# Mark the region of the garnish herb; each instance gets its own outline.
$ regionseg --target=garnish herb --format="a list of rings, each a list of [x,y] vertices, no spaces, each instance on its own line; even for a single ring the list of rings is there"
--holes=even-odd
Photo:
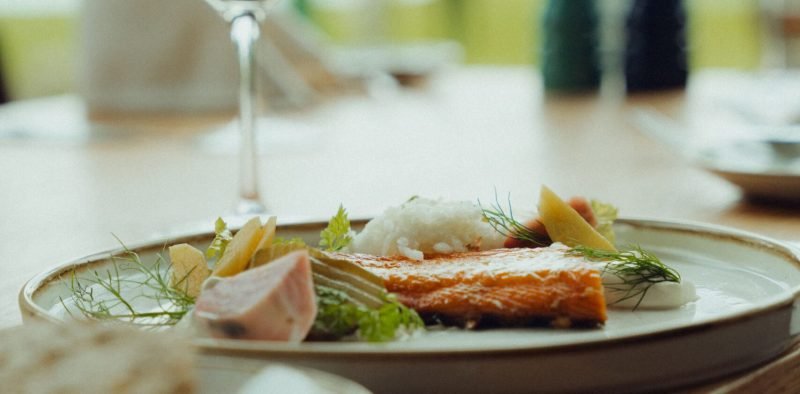
[[[145,327],[154,327],[174,325],[194,306],[195,299],[187,294],[180,284],[186,283],[186,278],[181,279],[174,287],[170,285],[168,265],[160,254],[152,266],[145,265],[136,253],[128,249],[123,244],[124,254],[112,257],[111,268],[103,272],[93,271],[89,278],[78,278],[74,270],[67,285],[72,294],[72,299],[76,308],[87,318],[98,320],[115,320]],[[142,297],[154,301],[155,306],[142,310],[135,305],[136,301]],[[124,293],[138,294],[131,298],[125,298]],[[62,298],[60,301],[67,311],[71,311]],[[98,295],[94,292],[101,289],[108,294]],[[164,265],[168,269],[161,269]]]
[[[215,237],[207,249],[205,255],[207,259],[216,261],[223,255],[228,245],[232,238],[232,234],[224,220],[222,218],[218,218],[215,222]]]
[[[326,228],[321,232],[320,237],[321,238],[319,246],[327,251],[340,251],[349,245],[353,238],[350,227],[350,222],[347,216],[346,210],[340,205],[336,215],[331,218]]]
[[[358,333],[360,337],[372,342],[388,341],[396,338],[399,329],[404,329],[409,330],[418,329],[424,327],[424,323],[416,312],[400,303],[393,294],[387,294],[387,303],[376,309],[367,309],[366,314],[363,314],[359,320],[359,328]]]
[[[615,234],[613,230],[613,224],[618,216],[618,209],[613,205],[595,200],[591,200],[590,203],[591,207],[597,221],[596,230],[603,236],[613,244],[615,241]]]
[[[638,245],[622,251],[609,251],[579,246],[570,249],[568,253],[573,255],[584,256],[591,261],[604,261],[608,262],[603,269],[603,273],[609,273],[617,277],[621,281],[617,283],[604,283],[604,287],[612,291],[624,293],[616,302],[619,302],[634,298],[639,298],[634,306],[634,310],[640,305],[647,292],[655,283],[670,282],[680,283],[681,277],[677,271],[661,262],[659,258],[653,254],[644,250]]]
[[[423,327],[424,323],[415,311],[399,303],[393,295],[387,294],[385,304],[377,308],[370,308],[353,302],[346,293],[325,286],[315,285],[317,299],[318,312],[310,335],[317,338],[330,339],[338,339],[355,333],[359,338],[372,342],[388,341],[396,338],[398,331],[403,329],[411,330]]]
[[[494,229],[504,236],[527,242],[537,246],[547,246],[551,243],[547,237],[529,228],[514,218],[509,195],[507,203],[508,209],[507,213],[502,207],[495,193],[495,203],[489,208],[484,208],[478,200],[478,204],[482,211],[484,220],[490,224]]]
[[[358,327],[359,316],[362,312],[359,306],[349,301],[347,295],[340,291],[323,286],[316,285],[315,291],[317,298],[317,313],[311,333],[315,337],[337,339],[352,334]]]

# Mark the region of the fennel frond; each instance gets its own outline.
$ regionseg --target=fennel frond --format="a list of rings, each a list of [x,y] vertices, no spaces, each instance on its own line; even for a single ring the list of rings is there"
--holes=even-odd
[[[72,303],[84,317],[95,320],[112,320],[144,327],[157,327],[174,325],[191,309],[195,300],[180,285],[181,281],[174,287],[170,285],[169,266],[160,253],[152,265],[145,264],[138,255],[123,245],[123,252],[118,256],[112,256],[109,268],[104,271],[91,271],[90,275],[79,278],[75,270],[69,273],[70,279],[67,285]],[[143,299],[149,300],[148,307],[142,307],[137,301]],[[62,297],[61,303],[69,311],[67,304]]]

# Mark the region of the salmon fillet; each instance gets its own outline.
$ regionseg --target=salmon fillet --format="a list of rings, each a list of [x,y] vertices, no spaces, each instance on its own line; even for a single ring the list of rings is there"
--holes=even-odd
[[[402,303],[414,309],[427,319],[464,325],[468,327],[494,325],[534,325],[549,324],[560,327],[576,325],[595,326],[606,321],[606,306],[600,273],[597,267],[583,258],[567,255],[565,246],[533,249],[501,249],[430,256],[423,260],[413,260],[401,256],[383,257],[361,254],[333,253],[333,257],[349,260],[382,278],[388,291],[396,294]]]

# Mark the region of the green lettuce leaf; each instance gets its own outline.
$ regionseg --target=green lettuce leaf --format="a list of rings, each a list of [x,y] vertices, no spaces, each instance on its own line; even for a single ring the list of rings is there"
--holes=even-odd
[[[613,229],[613,224],[618,216],[618,209],[613,205],[595,200],[591,200],[590,204],[598,224],[597,225],[596,230],[613,244],[615,243],[615,235]]]
[[[395,297],[390,294],[386,296],[386,303],[377,308],[370,308],[352,301],[346,293],[324,286],[317,285],[315,288],[318,311],[310,336],[316,338],[334,340],[350,335],[355,335],[360,339],[372,342],[381,342],[394,340],[401,329],[411,330],[421,328],[425,325],[415,311],[399,303]]]

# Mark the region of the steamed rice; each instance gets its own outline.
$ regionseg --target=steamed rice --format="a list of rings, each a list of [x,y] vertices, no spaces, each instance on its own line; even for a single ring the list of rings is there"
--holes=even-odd
[[[382,215],[370,221],[360,233],[355,236],[351,246],[353,252],[385,256],[401,255],[421,261],[425,254],[441,254],[492,249],[502,247],[504,237],[484,221],[480,207],[470,202],[449,202],[424,198],[415,198],[400,206],[387,209]]]

